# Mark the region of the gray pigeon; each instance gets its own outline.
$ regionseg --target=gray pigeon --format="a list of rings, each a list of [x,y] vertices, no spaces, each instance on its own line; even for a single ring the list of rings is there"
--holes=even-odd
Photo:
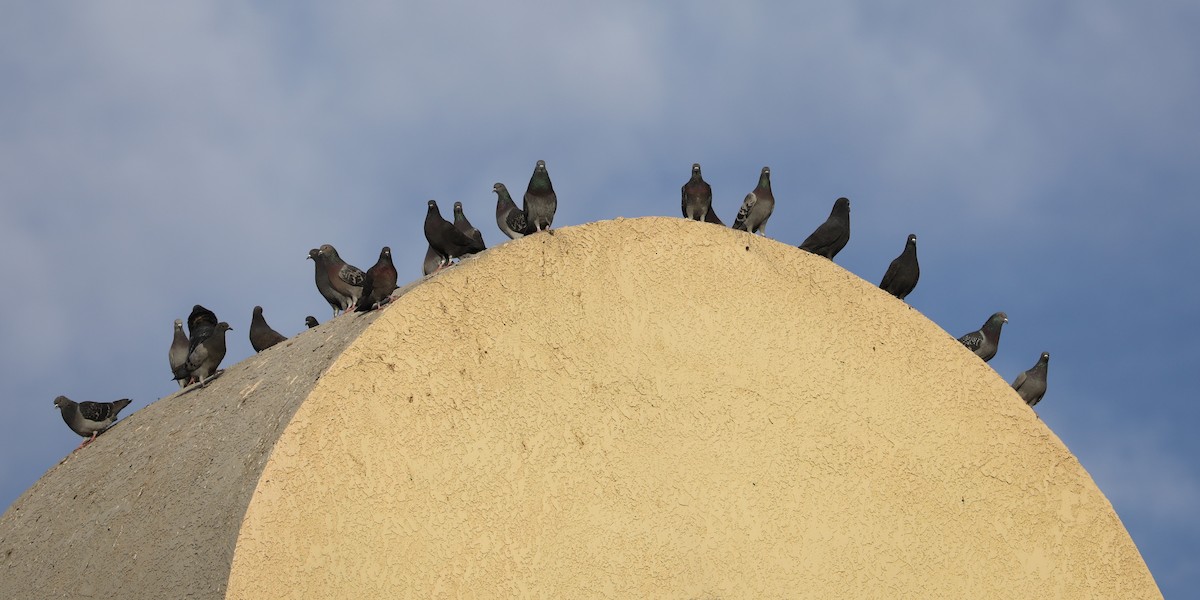
[[[424,225],[424,233],[429,244],[443,262],[443,267],[449,265],[453,259],[484,250],[483,245],[460,231],[450,222],[445,220],[441,215],[435,200],[429,200],[427,204],[428,209]]]
[[[194,348],[189,354],[185,367],[189,375],[189,381],[194,380],[200,383],[203,388],[215,375],[218,367],[226,353],[226,347],[225,332],[232,330],[227,322],[219,322],[212,335]]]
[[[699,163],[692,164],[691,178],[681,187],[681,195],[682,211],[684,218],[700,221],[708,221],[708,212],[711,212],[712,194],[711,186],[703,180]]]
[[[997,312],[992,315],[979,330],[964,335],[957,340],[986,362],[991,360],[997,352],[1002,326],[1009,321],[1004,312]]]
[[[391,300],[391,295],[397,287],[398,274],[393,264],[390,247],[384,246],[381,251],[376,263],[368,269],[366,280],[370,285],[364,287],[364,292],[355,309],[357,311],[368,311],[387,303]]]
[[[482,233],[470,223],[463,211],[463,207],[461,202],[455,202],[453,207],[454,215],[454,225],[457,229],[473,239],[480,247],[486,248],[483,238]]]
[[[423,274],[427,276],[437,271],[444,266],[444,259],[434,250],[432,246],[428,246],[426,255],[423,261]]]
[[[169,349],[169,363],[173,374],[177,377],[180,387],[184,387],[186,376],[181,370],[185,363],[189,352],[189,340],[183,330],[183,321],[177,318],[174,322],[174,335],[173,340]]]
[[[773,211],[775,202],[770,185],[770,168],[765,166],[761,170],[759,181],[755,189],[746,196],[736,216],[732,228],[754,233],[758,232],[765,236],[765,226]]]
[[[836,200],[829,216],[798,248],[825,257],[831,260],[847,245],[850,235],[850,208],[848,199],[843,197]]]
[[[544,160],[538,160],[524,196],[523,209],[530,227],[535,231],[549,230],[557,209],[557,200]]]
[[[260,352],[287,339],[287,337],[272,329],[267,323],[263,315],[263,310],[261,306],[254,306],[252,313],[252,319],[249,331],[249,339],[255,352]]]
[[[525,236],[533,231],[529,224],[525,213],[515,205],[504,183],[496,183],[492,189],[498,196],[497,200],[496,217],[498,228],[511,239],[515,239]]]
[[[118,413],[131,403],[131,399],[121,399],[114,402],[92,402],[88,401],[77,403],[64,396],[58,396],[54,401],[54,406],[59,409],[63,419],[70,429],[82,437],[86,438],[76,450],[85,446],[92,442],[98,434],[108,429],[116,421]]]
[[[337,316],[339,311],[344,307],[348,299],[332,287],[330,280],[328,271],[324,266],[321,258],[319,249],[314,248],[309,251],[307,258],[314,261],[315,283],[318,290],[333,309],[332,318]]]
[[[1047,390],[1047,381],[1048,361],[1050,356],[1048,352],[1043,352],[1038,361],[1033,367],[1017,376],[1012,385],[1014,389],[1027,404],[1032,407],[1039,403]]]
[[[333,245],[325,244],[319,248],[315,259],[320,267],[324,269],[330,287],[340,300],[335,315],[338,309],[344,314],[354,307],[362,295],[366,277],[363,271],[345,262],[339,255]]]
[[[909,234],[903,252],[891,262],[879,286],[883,290],[902,300],[914,289],[919,279],[920,271],[917,256],[915,234]]]
[[[308,329],[318,327],[319,323],[315,317],[311,316],[306,316],[305,323]]]

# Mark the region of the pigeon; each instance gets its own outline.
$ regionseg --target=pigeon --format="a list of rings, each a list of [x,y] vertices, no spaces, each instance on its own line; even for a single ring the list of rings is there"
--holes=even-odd
[[[384,246],[381,251],[376,263],[368,269],[366,279],[370,287],[364,287],[364,292],[356,307],[357,311],[369,311],[390,301],[391,295],[396,288],[398,274],[393,264],[390,247]]]
[[[993,314],[979,330],[964,335],[957,340],[986,362],[991,360],[996,354],[1002,326],[1009,321],[1004,312],[998,312]]]
[[[916,242],[917,236],[909,233],[903,252],[891,262],[879,286],[883,290],[902,300],[914,289],[919,279],[920,273],[916,250]]]
[[[710,223],[718,225],[724,227],[725,223],[718,217],[714,209],[710,208],[710,210],[706,213],[704,221]]]
[[[829,216],[798,248],[825,257],[831,260],[846,246],[850,236],[850,212],[849,199],[842,197],[836,200]]]
[[[711,186],[703,180],[699,163],[693,163],[691,173],[691,178],[681,187],[682,203],[682,211],[684,218],[699,221],[706,221],[711,210],[712,198]]]
[[[263,316],[263,310],[261,306],[254,306],[252,313],[252,319],[249,331],[249,339],[255,352],[260,352],[287,339],[287,337],[274,330],[268,325]]]
[[[82,437],[86,438],[76,450],[80,449],[92,442],[96,436],[109,428],[116,421],[118,413],[131,403],[131,399],[121,399],[114,402],[94,402],[88,401],[77,403],[64,396],[58,396],[54,401],[54,406],[59,409],[63,419],[70,429]]]
[[[451,223],[442,218],[435,200],[429,200],[427,214],[424,224],[424,232],[430,246],[437,254],[445,266],[449,265],[453,258],[459,258],[463,256],[484,250],[482,243],[477,242],[459,230]]]
[[[341,294],[332,287],[327,269],[325,269],[320,258],[319,249],[313,249],[309,250],[308,259],[314,260],[315,277],[315,281],[317,289],[333,309],[333,314],[331,318],[336,316],[346,302],[347,298]]]
[[[181,375],[181,370],[186,361],[189,350],[189,340],[183,330],[183,321],[177,318],[174,322],[174,335],[173,340],[169,349],[169,363],[173,374],[179,381],[180,388],[185,386],[186,373]]]
[[[453,207],[454,217],[454,226],[469,237],[470,237],[480,246],[486,249],[482,234],[479,230],[472,225],[466,217],[461,202],[455,202]]]
[[[423,261],[423,274],[427,276],[439,270],[444,264],[444,259],[434,250],[432,246],[428,246],[427,252]]]
[[[1047,379],[1048,361],[1050,356],[1048,352],[1043,352],[1038,361],[1033,367],[1017,376],[1012,385],[1013,389],[1018,393],[1028,406],[1032,407],[1039,403],[1047,389]]]
[[[544,161],[538,160],[524,196],[523,209],[530,227],[536,232],[550,229],[557,207],[557,200]]]
[[[758,232],[765,236],[765,226],[773,211],[775,202],[770,185],[770,167],[763,166],[757,187],[746,196],[736,216],[732,228],[754,233]]]
[[[503,183],[495,183],[492,190],[497,194],[496,220],[499,228],[511,239],[516,239],[533,232],[526,217],[525,212],[517,208],[506,187]]]
[[[356,305],[363,292],[363,288],[366,281],[366,274],[360,269],[349,264],[342,260],[334,247],[328,244],[324,244],[318,250],[315,259],[327,278],[330,289],[335,292],[339,303],[335,308],[334,317],[340,309],[343,315]],[[325,297],[333,307],[333,303],[329,296]]]
[[[215,375],[218,367],[226,353],[226,347],[225,332],[232,330],[227,322],[219,322],[215,328],[212,335],[198,345],[189,353],[185,368],[188,374],[188,381],[195,380],[200,383],[203,388]]]
[[[213,333],[218,322],[217,318],[213,312],[198,304],[195,304],[188,318],[188,322],[189,352],[198,344],[202,342]]]
[[[306,316],[305,321],[306,326],[310,329],[317,327],[319,323],[316,318],[310,315],[311,316]]]

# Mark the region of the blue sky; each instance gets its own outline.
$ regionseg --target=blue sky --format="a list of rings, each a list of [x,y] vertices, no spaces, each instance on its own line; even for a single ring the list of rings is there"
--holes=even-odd
[[[226,366],[252,353],[245,335],[255,303],[285,335],[300,331],[305,314],[328,319],[328,307],[314,288],[307,249],[329,242],[360,268],[372,264],[381,246],[391,245],[403,281],[417,277],[426,244],[421,232],[425,201],[461,202],[490,245],[504,240],[494,225],[493,182],[522,191],[536,159],[546,160],[560,200],[558,227],[620,216],[679,215],[678,191],[694,161],[702,164],[720,215],[728,222],[763,165],[770,165],[777,206],[769,228],[772,238],[796,245],[825,218],[838,195],[852,199],[853,238],[836,262],[875,284],[910,232],[918,234],[923,279],[908,301],[955,336],[977,328],[994,310],[1010,315],[994,367],[1008,381],[1050,351],[1050,389],[1037,412],[1082,462],[1114,505],[1168,598],[1200,588],[1200,442],[1196,438],[1199,348],[1187,342],[1200,291],[1195,279],[1200,217],[1200,5],[1188,2],[965,3],[481,3],[287,3],[199,2],[9,3],[0,12],[0,232],[9,250],[0,324],[0,388],[10,425],[0,441],[0,506],[6,506],[79,442],[50,407],[58,393],[80,400],[134,399],[133,411],[174,390],[165,360],[173,322],[201,302],[234,326]]]

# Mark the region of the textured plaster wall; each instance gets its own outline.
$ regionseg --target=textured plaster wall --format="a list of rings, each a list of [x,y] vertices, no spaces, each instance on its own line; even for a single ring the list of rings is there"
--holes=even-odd
[[[923,316],[836,265],[775,241],[680,219],[649,218],[594,223],[518,240],[435,276],[392,304],[332,365],[279,438],[246,511],[229,578],[229,598],[620,597],[1160,598],[1141,557],[1110,506],[1078,462],[996,373]]]

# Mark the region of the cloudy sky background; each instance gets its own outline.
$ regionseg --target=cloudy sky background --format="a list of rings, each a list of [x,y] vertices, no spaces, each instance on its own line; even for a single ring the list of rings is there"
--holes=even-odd
[[[1200,6],[1192,2],[1017,2],[969,7],[961,3],[654,3],[448,3],[424,6],[385,2],[313,3],[180,2],[8,3],[0,12],[0,234],[8,250],[0,327],[0,390],[9,423],[0,441],[0,507],[5,507],[79,443],[50,406],[58,393],[80,400],[134,399],[133,411],[175,390],[165,362],[173,322],[201,302],[233,325],[226,367],[252,353],[246,337],[252,305],[263,304],[268,322],[287,335],[300,331],[305,314],[327,320],[330,310],[313,286],[307,249],[328,242],[363,269],[389,244],[404,281],[417,278],[426,243],[420,230],[425,200],[460,201],[491,245],[504,240],[494,224],[494,181],[522,191],[536,160],[545,158],[560,199],[558,227],[620,216],[679,215],[678,191],[694,161],[702,164],[720,215],[729,222],[763,165],[771,165],[777,204],[770,237],[796,245],[825,218],[836,196],[852,198],[853,237],[836,262],[875,284],[910,232],[918,234],[923,279],[908,301],[955,336],[977,328],[994,310],[1011,317],[993,367],[1008,381],[1051,351],[1050,390],[1037,411],[1087,468],[1114,505],[1168,598],[1200,589],[1200,441],[1196,440],[1199,346],[1190,342],[1200,289],[1195,281],[1200,217]]]

